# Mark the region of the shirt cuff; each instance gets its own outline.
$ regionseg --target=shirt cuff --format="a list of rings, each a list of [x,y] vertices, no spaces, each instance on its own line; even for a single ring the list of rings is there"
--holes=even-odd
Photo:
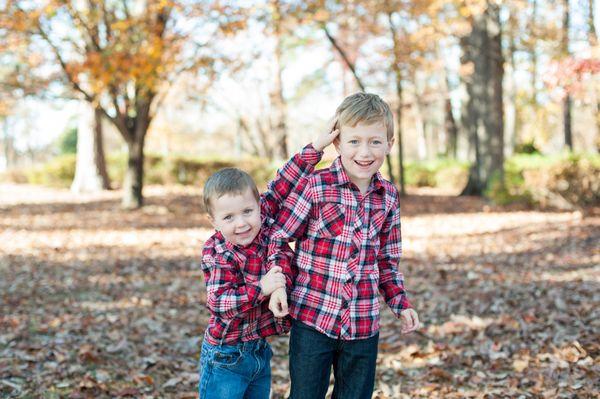
[[[261,303],[266,297],[263,294],[259,282],[255,282],[257,283],[246,283],[246,287],[248,299],[250,303],[255,304]]]
[[[323,151],[318,151],[313,147],[312,142],[304,147],[300,153],[300,156],[302,160],[309,164],[314,165],[315,165],[320,161],[323,154]]]
[[[407,295],[402,295],[402,297],[399,302],[398,305],[398,309],[397,316],[399,319],[401,311],[408,309],[412,309],[413,307],[412,305],[406,296]]]

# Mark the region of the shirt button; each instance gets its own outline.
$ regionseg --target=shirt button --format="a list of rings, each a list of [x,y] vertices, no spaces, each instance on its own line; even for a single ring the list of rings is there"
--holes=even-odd
[[[342,308],[344,309],[348,307],[348,302],[347,300],[343,300],[342,303]]]

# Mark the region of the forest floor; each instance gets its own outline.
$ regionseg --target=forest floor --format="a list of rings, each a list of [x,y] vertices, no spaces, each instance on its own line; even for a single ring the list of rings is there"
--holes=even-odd
[[[0,185],[0,398],[83,398],[94,397],[195,398],[198,379],[197,367],[201,338],[208,319],[199,256],[202,244],[211,234],[210,224],[200,210],[199,189],[176,187],[146,187],[147,206],[135,211],[121,211],[119,191],[77,197],[68,191],[21,185]],[[383,304],[375,398],[472,398],[505,397],[538,398],[592,398],[600,392],[600,218],[598,209],[571,211],[545,211],[491,206],[478,198],[441,195],[420,191],[402,199],[402,228],[404,253],[400,268],[423,325],[419,332],[401,336],[399,323]],[[273,398],[283,398],[288,388],[287,337],[273,338]]]

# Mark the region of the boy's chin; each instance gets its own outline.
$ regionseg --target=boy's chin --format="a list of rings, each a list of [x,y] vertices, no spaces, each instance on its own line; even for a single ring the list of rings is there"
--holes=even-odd
[[[246,246],[252,243],[256,237],[256,234],[250,237],[237,239],[234,241],[236,241],[235,244],[239,246]]]

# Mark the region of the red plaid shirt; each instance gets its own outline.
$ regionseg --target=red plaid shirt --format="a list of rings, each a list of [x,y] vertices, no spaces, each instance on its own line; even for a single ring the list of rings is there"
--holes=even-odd
[[[302,177],[313,171],[323,152],[318,152],[309,144],[279,170],[276,177],[269,185],[267,192],[261,195],[260,201],[262,226],[260,232],[250,245],[243,247],[237,246],[225,240],[221,233],[217,232],[207,240],[203,248],[201,264],[207,288],[207,306],[211,314],[205,337],[213,345],[224,343],[230,344],[283,333],[289,331],[289,318],[277,320],[268,308],[268,297],[262,295],[259,283],[260,278],[266,273],[266,260],[268,240],[271,225],[281,203]],[[288,255],[293,254],[289,248],[282,247],[282,251],[288,251]]]
[[[397,268],[401,255],[401,240],[399,198],[397,190],[391,183],[383,179],[379,172],[374,176],[365,195],[350,181],[338,157],[328,169],[320,170],[302,179],[285,201],[281,208],[274,226],[269,247],[269,267],[277,264],[285,270],[292,270],[295,277],[294,285],[289,296],[291,316],[332,338],[348,340],[368,338],[376,334],[379,329],[379,291],[397,318],[403,309],[411,307],[404,288],[403,277]],[[297,240],[293,257],[286,249],[287,242]]]

